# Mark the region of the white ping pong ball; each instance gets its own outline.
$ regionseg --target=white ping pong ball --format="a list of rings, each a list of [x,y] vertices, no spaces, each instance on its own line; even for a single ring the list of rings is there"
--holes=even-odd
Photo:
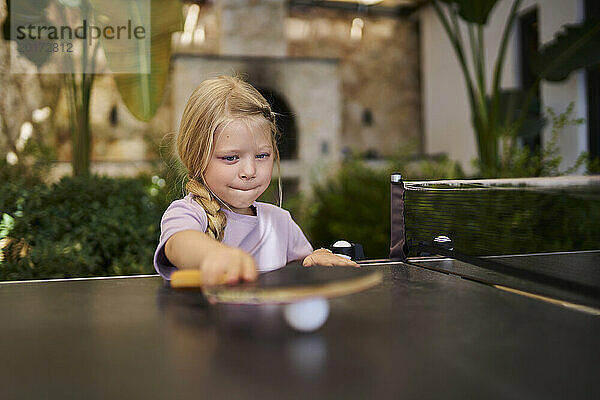
[[[294,303],[288,304],[284,307],[284,317],[288,324],[295,330],[303,332],[311,332],[320,328],[325,322],[329,314],[329,304],[327,300],[323,298],[313,298]]]

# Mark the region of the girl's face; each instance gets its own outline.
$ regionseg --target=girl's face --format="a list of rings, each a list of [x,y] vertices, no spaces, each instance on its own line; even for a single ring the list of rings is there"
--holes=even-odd
[[[213,151],[208,166],[204,174],[205,181],[209,188],[236,213],[254,215],[250,205],[266,190],[270,183],[273,169],[273,149],[271,144],[270,133],[266,125],[251,121],[234,120],[223,129],[218,129],[214,136]]]

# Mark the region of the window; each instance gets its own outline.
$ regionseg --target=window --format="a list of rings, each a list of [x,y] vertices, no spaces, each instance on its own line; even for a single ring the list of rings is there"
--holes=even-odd
[[[587,114],[588,128],[589,154],[591,159],[600,159],[600,65],[586,69],[587,93],[587,103],[588,107]],[[586,19],[595,18],[600,18],[600,2],[597,0],[585,0],[585,15]]]
[[[532,63],[537,53],[539,46],[539,37],[538,14],[537,8],[533,8],[519,16],[519,34],[520,54],[521,66],[520,64],[521,84],[522,91],[527,92],[534,84],[537,78],[532,71]],[[521,138],[523,145],[528,146],[532,151],[541,145],[541,140],[539,131],[534,133],[526,134]],[[538,87],[536,95],[538,101],[534,103],[538,105],[536,110],[532,110],[539,119],[540,113],[540,92]]]

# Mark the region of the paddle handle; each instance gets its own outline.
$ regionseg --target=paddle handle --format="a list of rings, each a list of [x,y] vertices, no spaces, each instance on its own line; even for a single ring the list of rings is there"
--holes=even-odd
[[[203,285],[203,280],[202,271],[195,269],[186,269],[184,270],[180,270],[174,271],[171,275],[171,279],[170,283],[171,287],[176,288],[201,288]]]
[[[205,286],[202,271],[198,269],[183,269],[181,270],[177,270],[172,273],[170,277],[170,286],[173,288],[195,288],[199,289]],[[232,282],[228,282],[226,273],[222,273],[219,277],[217,281],[213,286],[225,285]]]

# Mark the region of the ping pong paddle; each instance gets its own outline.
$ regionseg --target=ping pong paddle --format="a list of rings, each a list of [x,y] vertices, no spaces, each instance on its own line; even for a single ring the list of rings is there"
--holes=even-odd
[[[291,263],[286,266],[276,270],[259,274],[256,282],[247,282],[230,285],[219,285],[207,287],[202,286],[202,273],[198,270],[182,270],[173,272],[171,276],[171,287],[177,289],[191,289],[202,290],[202,294],[212,303],[259,304],[281,304],[295,302],[310,298],[328,298],[352,294],[373,287],[382,281],[382,273],[377,271],[371,271],[365,268],[347,267],[326,267],[320,266],[304,267],[298,263]]]

